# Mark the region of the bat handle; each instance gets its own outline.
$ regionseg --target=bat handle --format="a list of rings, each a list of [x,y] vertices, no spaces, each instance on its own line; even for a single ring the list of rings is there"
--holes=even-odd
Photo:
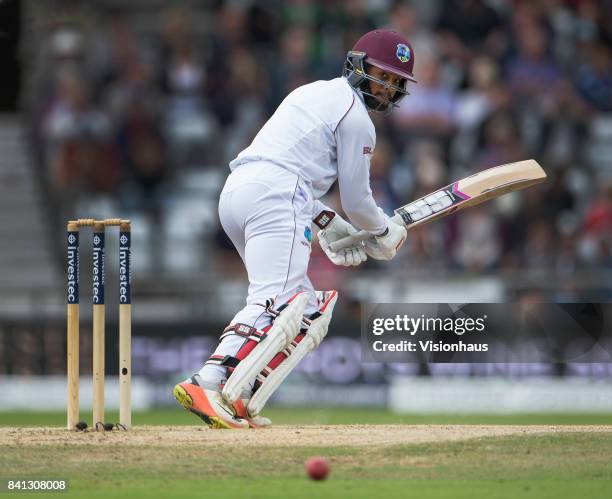
[[[331,251],[335,253],[340,250],[359,243],[373,236],[368,232],[363,230],[354,234],[340,239],[336,241],[330,243],[329,247]]]
[[[362,230],[354,234],[340,239],[336,241],[330,243],[329,247],[332,252],[336,252],[340,250],[359,243],[370,238],[370,237],[374,237],[372,234],[364,230]],[[403,225],[402,218],[397,214],[390,219],[397,224]]]

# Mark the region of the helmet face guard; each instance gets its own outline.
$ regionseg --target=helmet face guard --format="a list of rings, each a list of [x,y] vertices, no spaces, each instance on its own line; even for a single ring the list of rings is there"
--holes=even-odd
[[[369,64],[394,74],[395,72],[387,68],[379,66],[376,61],[369,61],[365,52],[351,50],[347,54],[343,70],[343,75],[352,87],[361,92],[364,97],[364,101],[370,111],[378,112],[388,115],[394,108],[399,107],[399,103],[406,95],[410,95],[407,89],[408,78],[402,78],[400,85],[394,85],[377,78],[367,73],[366,66]],[[371,92],[369,82],[377,83],[387,89],[391,89],[395,90],[394,96],[390,99],[382,102],[375,96]]]

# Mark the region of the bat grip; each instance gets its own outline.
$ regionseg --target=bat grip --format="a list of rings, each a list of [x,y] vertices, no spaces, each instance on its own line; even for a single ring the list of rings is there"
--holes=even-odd
[[[335,253],[340,250],[359,243],[370,238],[370,237],[374,237],[371,233],[363,230],[352,235],[344,237],[336,241],[330,243],[329,247],[331,251]],[[400,225],[403,225],[402,218],[397,214],[391,218],[392,221]]]

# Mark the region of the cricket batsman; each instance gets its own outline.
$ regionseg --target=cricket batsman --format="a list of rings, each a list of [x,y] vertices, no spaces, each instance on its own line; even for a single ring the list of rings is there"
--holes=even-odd
[[[246,306],[236,314],[221,335],[218,347],[197,373],[174,388],[174,396],[183,407],[195,414],[212,428],[243,428],[269,426],[272,422],[259,414],[268,399],[303,357],[318,346],[326,334],[338,295],[337,291],[315,291],[307,275],[312,236],[311,224],[318,226],[319,245],[335,265],[357,266],[370,257],[379,260],[392,260],[406,239],[406,229],[392,221],[375,203],[370,186],[369,171],[376,140],[375,128],[368,113],[375,112],[388,115],[407,93],[408,82],[413,82],[414,53],[410,43],[396,31],[380,29],[365,33],[347,54],[342,77],[301,86],[289,94],[253,140],[229,165],[231,170],[220,196],[219,213],[221,224],[244,262],[249,282]],[[335,252],[330,251],[329,244],[359,230],[367,230],[373,236],[366,241]],[[336,180],[347,221],[319,201]]]

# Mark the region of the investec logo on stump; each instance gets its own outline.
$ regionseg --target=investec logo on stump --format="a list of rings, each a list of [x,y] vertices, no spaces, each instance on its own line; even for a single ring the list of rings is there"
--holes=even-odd
[[[67,235],[67,278],[68,282],[67,289],[67,300],[69,304],[75,304],[79,303],[79,253],[79,236],[78,232],[68,232]]]
[[[120,241],[119,256],[119,304],[130,304],[130,298],[131,268],[130,265],[131,256],[130,249],[130,232],[121,232],[119,240]]]
[[[105,274],[104,267],[104,232],[95,232],[93,239],[93,271],[92,294],[92,300],[93,304],[104,304],[104,278]]]

